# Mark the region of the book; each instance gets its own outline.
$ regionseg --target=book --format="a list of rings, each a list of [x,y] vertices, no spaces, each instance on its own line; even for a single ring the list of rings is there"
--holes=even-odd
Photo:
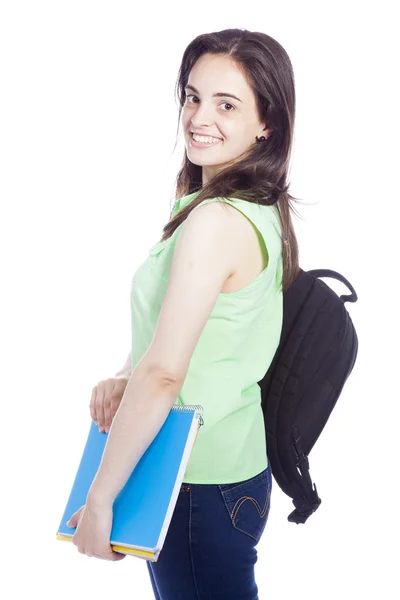
[[[156,562],[162,549],[182,484],[184,475],[200,426],[204,424],[202,414],[204,409],[199,405],[174,405],[160,430],[135,467],[126,483],[113,502],[113,520],[109,543],[115,551]],[[108,436],[105,432],[100,433],[95,423],[91,421],[89,433],[67,503],[56,534],[57,539],[63,541],[71,541],[76,529],[68,527],[66,523],[75,512],[86,503],[87,494],[99,467]]]

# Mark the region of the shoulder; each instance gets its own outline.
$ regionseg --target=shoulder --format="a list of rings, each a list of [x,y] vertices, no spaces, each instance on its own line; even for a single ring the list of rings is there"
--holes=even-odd
[[[236,271],[243,244],[243,217],[229,204],[218,198],[212,198],[193,208],[183,223],[174,250],[174,263],[180,263],[187,259],[194,265],[202,263],[208,265],[208,269],[220,274],[225,275],[225,279]]]
[[[205,201],[193,209],[186,219],[187,223],[187,227],[194,231],[206,228],[208,233],[218,235],[222,232],[225,241],[232,240],[235,242],[235,247],[237,247],[237,235],[241,237],[249,232],[249,221],[246,215],[241,210],[241,203],[235,203],[235,199],[232,200],[223,198],[212,198]]]

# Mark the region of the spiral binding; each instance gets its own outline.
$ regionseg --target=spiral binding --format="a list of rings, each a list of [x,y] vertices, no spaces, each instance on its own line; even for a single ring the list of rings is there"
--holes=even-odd
[[[200,405],[173,405],[172,410],[184,411],[195,410],[199,415],[199,426],[200,426],[204,425],[203,414],[203,407]]]

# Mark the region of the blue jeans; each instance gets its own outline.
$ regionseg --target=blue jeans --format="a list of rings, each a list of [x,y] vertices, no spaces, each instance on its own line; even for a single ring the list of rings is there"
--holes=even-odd
[[[257,587],[254,574],[254,566],[257,560],[256,546],[265,528],[269,513],[272,484],[272,474],[269,462],[267,468],[259,474],[245,481],[227,484],[182,484],[169,529],[157,562],[147,561],[147,566],[156,600],[259,600]]]

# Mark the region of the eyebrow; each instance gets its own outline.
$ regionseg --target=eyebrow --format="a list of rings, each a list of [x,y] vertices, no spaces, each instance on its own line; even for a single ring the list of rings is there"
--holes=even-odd
[[[243,102],[238,97],[232,94],[223,92],[221,92],[213,94],[213,97],[230,97],[235,99],[239,101],[239,102]],[[196,93],[197,94],[199,94],[198,90],[193,86],[191,85],[186,85],[184,89],[190,89]]]

